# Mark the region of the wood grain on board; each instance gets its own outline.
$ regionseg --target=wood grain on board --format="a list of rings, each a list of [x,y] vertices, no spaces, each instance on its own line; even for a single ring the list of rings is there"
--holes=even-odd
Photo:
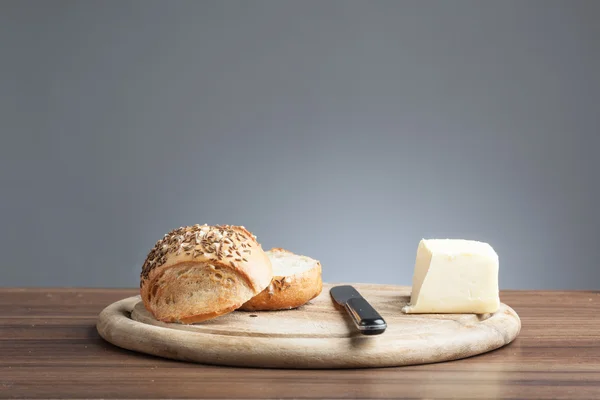
[[[516,311],[521,319],[522,329],[515,341],[497,350],[462,360],[433,364],[400,367],[365,369],[307,370],[264,369],[209,366],[165,359],[124,350],[105,341],[98,335],[95,325],[99,314],[108,304],[137,294],[136,290],[68,289],[0,289],[0,398],[301,398],[479,398],[600,399],[600,291],[502,291],[500,299]]]
[[[158,322],[146,309],[138,296],[122,300],[107,307],[100,315],[98,326],[100,334],[110,342],[123,348],[163,357],[220,365],[280,368],[339,368],[384,367],[437,362],[469,357],[499,348],[514,340],[520,329],[520,320],[514,310],[504,304],[493,314],[406,315],[400,311],[410,300],[410,287],[351,283],[374,306],[389,325],[383,334],[375,336],[364,336],[355,328],[349,315],[332,301],[329,291],[331,285],[325,284],[320,295],[299,309],[264,312],[248,312],[236,311],[208,321],[192,325]]]

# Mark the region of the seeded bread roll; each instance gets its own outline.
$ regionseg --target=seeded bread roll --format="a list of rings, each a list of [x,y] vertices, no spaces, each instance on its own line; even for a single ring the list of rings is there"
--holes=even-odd
[[[141,297],[148,311],[152,313],[157,320],[189,324],[211,319],[236,309],[268,286],[272,278],[272,263],[254,236],[243,227],[226,225],[220,226],[209,226],[205,224],[179,228],[171,231],[158,241],[148,255],[143,265],[140,286]]]
[[[273,268],[273,279],[268,287],[260,293],[242,305],[238,310],[251,311],[283,310],[300,307],[319,295],[322,290],[322,270],[320,262],[307,256],[298,255],[281,248],[274,248],[266,252],[271,261]]]

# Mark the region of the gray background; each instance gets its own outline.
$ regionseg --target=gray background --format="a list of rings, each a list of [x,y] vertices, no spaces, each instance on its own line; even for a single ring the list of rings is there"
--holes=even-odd
[[[165,232],[181,225],[200,223],[243,224],[257,235],[264,247],[284,247],[322,260],[324,280],[410,284],[417,244],[421,237],[458,237],[489,241],[500,255],[500,288],[600,289],[599,241],[600,3],[596,1],[101,1],[1,1],[0,6],[0,72],[1,286],[97,286],[136,287],[144,255]]]

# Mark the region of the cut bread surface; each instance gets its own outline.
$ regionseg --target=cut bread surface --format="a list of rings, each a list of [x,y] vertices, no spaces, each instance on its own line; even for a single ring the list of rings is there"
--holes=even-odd
[[[320,294],[322,290],[322,268],[320,262],[310,257],[299,255],[281,248],[275,248],[266,252],[272,264],[273,278],[268,287],[238,308],[243,311],[260,311],[290,309],[300,307]]]
[[[273,270],[273,275],[276,277],[281,277],[304,273],[309,270],[316,267],[316,260],[309,257],[294,254],[287,251],[277,249],[279,250],[270,250],[266,252],[271,261]]]

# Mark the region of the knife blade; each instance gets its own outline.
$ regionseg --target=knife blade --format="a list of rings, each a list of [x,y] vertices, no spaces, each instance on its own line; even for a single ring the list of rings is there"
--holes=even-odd
[[[386,322],[381,316],[355,288],[350,285],[333,286],[330,290],[330,294],[334,301],[340,306],[344,307],[347,312],[351,317],[353,322],[360,332],[365,335],[376,335],[381,334],[386,330],[387,326]]]

